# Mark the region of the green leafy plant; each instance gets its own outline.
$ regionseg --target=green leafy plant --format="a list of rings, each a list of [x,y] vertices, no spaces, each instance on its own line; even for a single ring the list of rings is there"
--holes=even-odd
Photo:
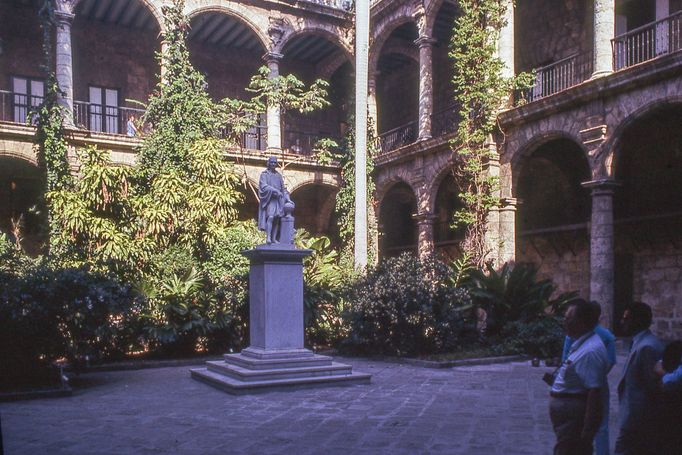
[[[304,260],[304,321],[307,344],[315,346],[329,346],[335,343],[344,331],[341,313],[343,306],[342,286],[348,281],[350,275],[343,270],[339,263],[339,254],[331,245],[329,238],[322,236],[318,237],[312,236],[306,232],[299,230],[297,234],[296,243],[299,248],[312,250],[312,254]]]
[[[432,258],[421,260],[406,254],[399,257],[385,260],[351,285],[347,297],[348,307],[344,315],[349,327],[349,332],[341,347],[352,352],[404,355],[423,355],[455,350],[467,341],[469,335],[473,333],[473,321],[467,318],[472,307],[468,291],[450,286],[451,270],[444,264]]]
[[[506,263],[498,271],[490,264],[486,265],[486,270],[475,270],[471,272],[468,288],[476,306],[483,309],[487,314],[487,335],[494,336],[501,333],[506,324],[513,322],[519,322],[526,323],[545,316],[550,308],[559,306],[576,296],[576,292],[564,293],[553,299],[552,297],[557,288],[550,279],[537,280],[537,267],[532,264],[522,264]]]
[[[497,40],[500,31],[505,24],[505,13],[508,3],[497,0],[462,0],[458,3],[461,13],[455,21],[451,38],[449,55],[453,62],[454,72],[452,79],[456,104],[461,106],[459,123],[456,136],[450,143],[457,157],[454,161],[453,174],[462,192],[458,195],[464,207],[454,213],[454,227],[467,226],[463,248],[470,253],[475,264],[482,268],[489,252],[485,241],[489,211],[499,205],[499,178],[488,172],[489,163],[496,158],[497,152],[494,146],[493,135],[498,132],[497,115],[505,100],[509,99],[514,88],[530,85],[531,76],[523,74],[511,79],[502,76],[503,63],[497,55]]]
[[[75,268],[55,268],[42,262],[21,273],[0,272],[0,356],[3,372],[0,382],[15,384],[31,383],[45,378],[53,361],[63,359],[76,367],[89,360],[118,357],[129,350],[136,342],[131,322],[141,303],[140,298],[130,287],[117,282],[113,277],[90,271],[87,267]]]
[[[339,221],[339,232],[343,247],[341,254],[341,260],[345,268],[352,269],[354,262],[355,207],[355,132],[354,127],[348,130],[342,141],[339,149],[334,156],[341,164],[342,185],[337,194],[335,210]],[[375,263],[378,259],[378,247],[377,243],[378,233],[378,223],[376,215],[376,188],[372,177],[374,169],[373,157],[377,152],[373,126],[368,124],[368,147],[366,172],[369,177],[367,185],[368,221],[368,242],[369,264]],[[355,121],[351,118],[347,124],[354,125]]]
[[[564,336],[564,332],[561,321],[555,317],[551,316],[542,316],[534,320],[526,322],[520,321],[515,321],[510,323],[505,326],[500,334],[499,341],[492,348],[494,352],[500,355],[519,354],[523,354],[543,358],[552,358],[560,356],[563,344]]]

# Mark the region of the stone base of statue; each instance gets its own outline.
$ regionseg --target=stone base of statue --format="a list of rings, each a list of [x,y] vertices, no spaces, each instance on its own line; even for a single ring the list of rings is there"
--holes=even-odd
[[[243,253],[251,260],[249,283],[250,307],[250,346],[238,354],[226,354],[223,361],[209,361],[204,368],[190,370],[192,377],[229,393],[242,394],[285,388],[356,383],[368,383],[372,377],[368,374],[353,372],[351,366],[335,362],[329,357],[315,354],[304,347],[303,260],[312,251],[298,249],[288,244],[263,245]]]

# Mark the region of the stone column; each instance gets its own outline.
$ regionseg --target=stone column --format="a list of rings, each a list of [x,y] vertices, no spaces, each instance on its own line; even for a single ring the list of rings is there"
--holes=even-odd
[[[426,36],[420,36],[415,42],[419,48],[420,85],[419,90],[419,133],[418,140],[425,140],[431,138],[431,118],[433,111],[432,64],[432,47],[435,42],[435,40]]]
[[[67,12],[57,11],[55,15],[57,23],[56,32],[56,78],[60,88],[63,93],[59,98],[59,102],[63,109],[64,122],[66,126],[73,126],[74,122],[73,84],[73,66],[71,36],[71,26],[75,15]]]
[[[498,54],[504,65],[502,72],[503,77],[510,78],[515,75],[514,30],[514,2],[511,0],[505,0],[506,5],[505,18],[506,23],[500,31],[498,45]]]
[[[661,55],[669,52],[669,36],[668,21],[657,23],[656,30],[656,55]],[[655,11],[655,18],[657,22],[669,16],[670,6],[670,0],[656,0]]]
[[[430,213],[421,213],[413,216],[416,221],[418,228],[418,243],[417,247],[418,251],[418,256],[423,259],[435,253],[433,226],[437,217]]]
[[[267,105],[267,152],[281,152],[282,148],[281,122],[280,107]],[[279,64],[284,55],[272,52],[269,52],[263,57],[270,71],[269,77],[272,78],[279,76]]]
[[[371,124],[373,128],[374,135],[376,138],[378,131],[378,119],[377,96],[376,82],[379,71],[375,71],[373,75],[368,80],[368,115],[372,120]]]
[[[500,265],[515,259],[516,221],[516,214],[519,201],[514,198],[502,198],[501,205],[498,210],[499,216],[499,240],[500,244],[498,262]]]
[[[614,37],[615,25],[615,0],[594,0],[594,66],[592,78],[595,78],[607,75],[613,72],[613,57],[611,41]]]
[[[160,64],[160,73],[161,81],[165,83],[166,81],[166,77],[167,69],[165,64],[165,60],[166,59],[162,58]],[[168,51],[168,47],[169,45],[168,41],[162,39],[161,44],[161,55],[165,57]]]
[[[613,215],[613,196],[617,183],[607,178],[583,183],[583,186],[591,190],[592,200],[590,243],[590,299],[599,302],[602,308],[602,320],[605,327],[612,329],[614,304],[614,238]]]

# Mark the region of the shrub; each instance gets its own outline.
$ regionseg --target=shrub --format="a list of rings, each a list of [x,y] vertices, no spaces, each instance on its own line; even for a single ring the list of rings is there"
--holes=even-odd
[[[374,269],[370,269],[365,277],[361,277],[349,288],[347,298],[349,307],[344,315],[349,326],[350,333],[340,348],[354,352],[399,355],[412,355],[443,352],[454,349],[463,342],[472,326],[466,317],[471,307],[470,297],[464,289],[452,287],[448,283],[451,272],[446,265],[433,259],[420,260],[409,255],[403,255],[397,258],[386,260]]]
[[[500,341],[493,349],[500,354],[526,354],[543,358],[558,357],[561,353],[564,337],[564,333],[561,321],[555,317],[549,316],[544,316],[529,322],[516,321],[508,324],[503,328],[500,334]]]
[[[4,384],[19,383],[23,384],[38,381],[45,376],[46,370],[54,360],[63,358],[78,367],[87,357],[95,359],[116,357],[129,350],[134,316],[139,304],[139,297],[128,286],[122,285],[108,276],[89,272],[88,268],[70,269],[54,269],[46,265],[40,265],[23,275],[0,273],[0,358],[8,364],[2,367]]]
[[[551,298],[557,288],[550,279],[537,280],[537,267],[533,264],[515,263],[505,263],[498,272],[489,263],[485,271],[477,269],[470,272],[467,286],[476,306],[483,309],[487,314],[487,335],[494,336],[499,334],[508,322],[529,322],[544,316],[550,307],[558,307],[575,296],[574,292],[561,294],[555,299]]]

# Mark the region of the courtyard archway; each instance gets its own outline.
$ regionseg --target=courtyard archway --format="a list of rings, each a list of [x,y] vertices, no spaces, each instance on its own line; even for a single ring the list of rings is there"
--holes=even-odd
[[[379,218],[379,253],[381,258],[397,256],[404,252],[417,253],[417,226],[414,216],[417,212],[417,199],[411,187],[406,182],[397,182],[385,194],[380,203]]]

